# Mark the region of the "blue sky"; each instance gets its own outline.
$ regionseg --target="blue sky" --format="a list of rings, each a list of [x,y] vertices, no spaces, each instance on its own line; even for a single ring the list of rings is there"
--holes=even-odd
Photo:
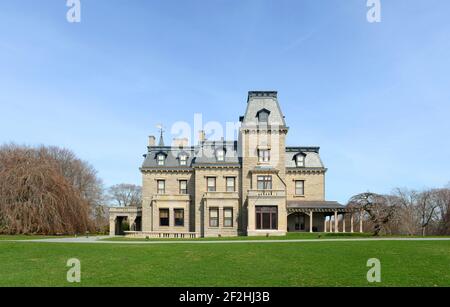
[[[346,202],[352,194],[369,190],[381,193],[388,193],[395,187],[425,188],[442,186],[450,182],[450,18],[450,2],[446,0],[382,0],[382,22],[374,25],[366,21],[366,0],[271,0],[82,0],[82,20],[80,24],[67,23],[65,0],[1,0],[0,8],[0,143],[9,142],[32,145],[42,144],[63,146],[72,149],[77,155],[93,164],[106,185],[124,182],[140,184],[139,167],[146,149],[148,135],[157,133],[155,125],[161,122],[167,127],[180,120],[193,122],[194,113],[203,113],[203,121],[236,121],[244,112],[248,90],[278,90],[280,102],[290,128],[288,145],[320,145],[322,158],[329,170],[327,176],[327,199]]]

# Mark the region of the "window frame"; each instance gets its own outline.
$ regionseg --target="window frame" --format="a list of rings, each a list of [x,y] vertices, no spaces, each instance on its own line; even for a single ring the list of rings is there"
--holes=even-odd
[[[226,207],[224,208],[223,209],[223,227],[230,228],[234,227],[234,212],[233,207]],[[231,212],[231,217],[227,217],[226,214],[226,212]],[[227,225],[227,222],[229,222],[229,225]]]
[[[216,160],[219,162],[224,162],[225,160],[225,150],[223,149],[220,149],[216,150]]]
[[[165,155],[161,153],[162,154],[158,154],[157,157],[157,165],[160,166],[164,166],[165,164],[166,157]]]
[[[270,149],[258,149],[258,162],[261,163],[269,163],[271,159],[271,156]]]
[[[305,196],[305,180],[295,180],[295,195],[298,196]],[[299,183],[303,184],[302,185],[301,189],[302,191],[302,193],[298,193],[298,192],[300,188],[296,185]]]
[[[209,209],[209,227],[212,228],[219,228],[219,217],[220,219],[219,208],[217,207],[212,207],[210,208]],[[215,217],[212,216],[212,213],[215,212],[217,213],[217,216]],[[216,223],[216,225],[213,225],[213,221],[217,222]]]
[[[271,175],[258,175],[257,178],[257,190],[262,190],[260,191],[268,190],[272,190],[273,188],[273,179]],[[261,189],[260,186],[260,181],[263,185],[263,187]]]
[[[226,192],[236,192],[236,177],[226,177]],[[228,184],[230,179],[231,181],[232,179],[233,184],[232,189],[233,187],[232,191],[231,188],[229,191],[230,186]]]
[[[187,166],[188,156],[185,154],[181,154],[179,157],[179,165],[182,166]]]
[[[188,180],[182,179],[183,180],[179,180],[179,194],[182,195],[187,195],[188,193]],[[185,189],[182,188],[182,184],[184,183],[185,185]]]
[[[296,157],[296,166],[299,167],[305,167],[305,160],[306,156],[302,154],[298,154]]]
[[[183,208],[177,208],[175,209],[174,210],[174,227],[184,227],[185,225],[185,213]],[[182,216],[181,220],[182,222],[181,224],[177,224],[177,217],[177,213],[179,213],[182,212]],[[179,218],[178,218],[179,221],[181,219]]]
[[[170,227],[170,209],[166,208],[160,208],[159,211],[159,226],[162,227]],[[167,212],[167,217],[165,217],[163,218],[161,213],[163,212]],[[166,220],[167,220],[167,225],[166,225],[162,223],[163,219]]]
[[[166,180],[160,179],[158,179],[157,182],[157,195],[165,195],[166,193]],[[161,190],[160,186],[160,182],[161,183],[163,184],[163,188]]]
[[[216,192],[217,190],[217,178],[215,177],[206,177],[206,186],[207,192]],[[210,190],[210,186],[209,184],[211,179],[212,181],[213,179],[214,183],[213,189]]]

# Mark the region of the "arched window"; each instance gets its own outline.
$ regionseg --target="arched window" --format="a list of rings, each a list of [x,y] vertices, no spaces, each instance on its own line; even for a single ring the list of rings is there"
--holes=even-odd
[[[263,110],[258,111],[257,115],[258,121],[261,124],[267,124],[269,119],[270,111],[266,109],[261,109]]]

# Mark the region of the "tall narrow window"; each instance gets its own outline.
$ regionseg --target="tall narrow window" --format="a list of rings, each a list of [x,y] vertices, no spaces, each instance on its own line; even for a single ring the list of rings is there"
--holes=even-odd
[[[233,227],[233,208],[224,208],[224,222],[223,226],[226,227]]]
[[[268,123],[268,119],[270,114],[270,111],[266,109],[262,109],[257,113],[257,117],[259,122],[259,124],[266,124]]]
[[[179,194],[188,194],[187,187],[187,180],[180,180],[179,183]]]
[[[169,226],[169,209],[161,209],[159,210],[160,226]]]
[[[165,194],[165,180],[157,180],[157,194]]]
[[[210,227],[219,227],[219,209],[217,208],[210,208],[209,211],[209,223]]]
[[[165,164],[165,156],[163,154],[159,154],[157,157],[157,165],[160,166],[164,166]]]
[[[216,178],[214,177],[208,177],[207,180],[207,191],[210,192],[215,192],[216,190]]]
[[[295,180],[295,194],[298,196],[304,196],[304,185],[305,181],[301,180],[297,180],[296,182]]]
[[[236,178],[234,177],[227,177],[226,180],[226,191],[229,192],[235,192],[235,184]]]
[[[272,176],[258,176],[257,179],[257,184],[258,190],[272,190]]]
[[[264,149],[260,149],[259,151],[258,149],[259,158],[259,162],[269,162],[270,160],[270,150]]]
[[[184,226],[184,209],[174,209],[174,225],[180,227]]]
[[[278,208],[276,207],[262,206],[257,206],[256,209],[256,228],[260,230],[276,230],[277,228],[278,216]]]
[[[186,166],[187,164],[187,156],[185,155],[180,155],[179,159],[180,165],[181,166]]]

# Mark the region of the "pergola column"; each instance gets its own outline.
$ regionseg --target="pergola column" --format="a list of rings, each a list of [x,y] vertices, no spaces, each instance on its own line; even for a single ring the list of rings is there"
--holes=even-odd
[[[351,213],[351,217],[350,221],[351,227],[351,233],[354,233],[354,217],[353,213]]]
[[[335,224],[335,228],[334,226],[335,232],[336,233],[340,232],[339,231],[338,226],[339,225],[338,220],[338,213],[336,210],[334,213],[335,222],[334,220]]]
[[[327,231],[327,218],[325,215],[324,224],[324,233],[328,232]]]
[[[363,233],[363,211],[360,211],[360,233]]]
[[[313,212],[311,209],[310,214],[310,233],[313,233]]]
[[[343,216],[343,233],[346,233],[346,224],[345,217],[345,213],[341,216]]]

